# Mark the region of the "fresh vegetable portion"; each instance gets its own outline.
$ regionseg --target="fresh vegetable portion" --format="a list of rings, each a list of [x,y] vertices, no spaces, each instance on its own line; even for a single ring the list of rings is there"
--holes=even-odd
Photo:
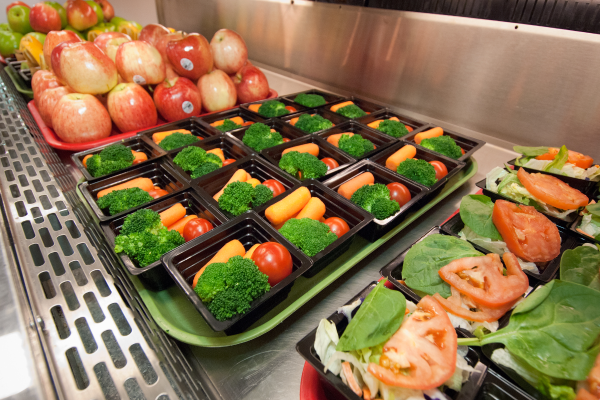
[[[284,143],[282,135],[269,127],[269,126],[262,123],[255,123],[247,129],[242,139],[243,143],[250,147],[256,151],[261,151],[268,148]]]
[[[589,156],[574,151],[568,150],[565,145],[560,148],[544,147],[535,147],[515,146],[514,151],[523,155],[515,161],[516,165],[581,179],[596,181],[600,181],[600,165],[594,165],[594,160]]]
[[[318,114],[302,114],[300,117],[294,118],[289,121],[290,124],[303,131],[307,133],[313,133],[333,127],[334,125],[332,122]]]
[[[188,146],[181,151],[173,158],[173,162],[179,166],[185,171],[190,173],[191,178],[194,179],[216,170],[223,166],[223,162],[219,156],[213,153],[210,153],[199,147],[193,146]]]
[[[256,111],[251,108],[251,110],[255,111],[260,115],[267,118],[272,118],[281,116],[286,115],[290,113],[285,104],[276,100],[270,100],[260,104],[251,105],[256,107]]]
[[[246,124],[242,118],[238,116],[233,118],[216,121],[210,124],[212,126],[222,132],[228,132],[233,130],[242,128]]]
[[[344,116],[348,118],[355,119],[367,115],[367,113],[360,108],[351,101],[346,101],[348,102],[343,102],[335,105],[330,108],[331,111],[335,112]]]
[[[561,257],[560,268],[560,279],[564,281],[580,284],[600,291],[600,252],[598,247],[584,245],[574,249],[566,250]]]
[[[275,191],[271,187],[272,185],[279,193],[280,189],[279,186],[284,187],[277,181],[273,180],[268,186],[261,184],[259,180],[251,177],[245,170],[237,170],[232,176],[225,186],[213,197],[219,203],[219,208],[236,216],[240,215],[254,207],[257,207],[267,202],[273,198]]]
[[[400,210],[400,206],[398,202],[391,199],[390,190],[383,184],[376,183],[369,185],[365,185],[356,190],[351,197],[350,201],[374,215],[375,218],[379,220],[384,220],[395,214]]]
[[[600,240],[600,206],[598,203],[588,204],[581,213],[582,219],[578,227],[577,226],[577,231],[583,234],[596,239],[596,240]]]
[[[147,192],[137,187],[130,188],[113,191],[98,199],[97,205],[101,209],[108,209],[110,215],[114,215],[146,203],[153,200],[153,197]]]
[[[313,108],[322,106],[326,104],[326,100],[322,96],[314,94],[300,93],[294,98],[294,102],[295,102],[309,108]]]
[[[414,159],[410,158],[401,162],[396,171],[399,174],[409,179],[429,187],[433,186],[438,180],[434,166],[426,161],[421,159]]]
[[[317,179],[326,175],[328,168],[326,164],[314,155],[307,152],[289,151],[282,155],[282,157],[279,162],[279,167],[286,172],[293,176],[303,179]]]
[[[177,148],[184,147],[202,140],[202,138],[194,136],[190,131],[182,130],[177,130],[175,131],[161,132],[153,134],[153,141],[157,144],[163,149],[167,151],[173,150]]]
[[[400,122],[397,117],[392,117],[386,120],[377,120],[372,122],[367,125],[388,135],[393,137],[398,138],[402,137],[413,131],[413,128]]]
[[[374,144],[369,140],[364,138],[358,134],[343,133],[338,139],[336,144],[331,141],[327,140],[333,144],[341,150],[356,158],[360,158],[365,154],[375,149]]]
[[[98,177],[118,171],[133,165],[137,153],[122,144],[114,144],[105,148],[97,154],[93,155],[89,155],[83,160],[83,164],[91,175],[94,177]],[[144,155],[147,161],[147,154],[139,152],[140,154],[139,158],[141,161]]]
[[[459,159],[463,154],[462,150],[450,136],[440,136],[436,137],[425,139],[421,141],[420,145],[431,150],[444,155],[451,158],[455,159]]]

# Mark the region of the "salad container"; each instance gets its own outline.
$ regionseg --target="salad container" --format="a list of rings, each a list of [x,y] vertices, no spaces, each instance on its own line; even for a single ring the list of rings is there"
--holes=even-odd
[[[349,120],[347,118],[335,113],[331,112],[324,108],[319,108],[317,109],[312,109],[305,112],[300,113],[292,115],[288,115],[280,118],[280,120],[285,122],[294,127],[305,135],[311,135],[311,133],[306,132],[290,124],[289,121],[294,118],[297,118],[304,114],[319,115],[324,118],[330,121],[334,124],[334,127],[328,128],[331,129],[340,124]],[[323,130],[312,133],[313,134],[317,134],[326,130]]]
[[[261,115],[257,112],[252,111],[249,107],[254,104],[261,104],[268,101],[275,100],[285,104],[286,107],[291,107],[296,111],[290,111],[287,115],[293,114],[307,110],[308,108],[294,102],[284,97],[280,97],[273,99],[267,99],[249,103],[240,104],[240,108],[248,112],[263,118],[269,118]],[[281,118],[282,116],[278,117],[273,118]]]
[[[282,138],[292,140],[302,137],[305,135],[301,130],[297,129],[290,125],[285,123],[278,119],[268,119],[260,122],[264,124],[275,130],[281,134]],[[256,151],[243,143],[243,138],[245,134],[249,127],[243,127],[243,128],[228,132],[227,131],[227,135],[229,135],[242,144],[246,148],[254,154],[260,153]]]
[[[429,125],[427,123],[404,116],[396,113],[387,108],[357,119],[359,123],[366,126],[370,123],[377,120],[386,120],[394,117],[398,118],[401,123],[408,127],[414,129],[406,135],[402,137],[395,139],[403,139],[403,140],[407,137],[426,129]],[[376,129],[374,128],[368,127],[371,129]]]
[[[382,105],[366,100],[354,96],[350,96],[331,104],[326,105],[322,107],[331,112],[331,107],[337,104],[349,101],[351,101],[357,106],[368,114],[374,113],[385,109],[386,108]],[[343,117],[348,120],[351,118]]]
[[[287,297],[295,280],[311,267],[312,263],[308,257],[291,245],[273,228],[255,213],[250,212],[226,223],[183,245],[163,256],[162,260],[168,272],[188,299],[213,330],[219,332],[223,331],[228,335],[241,332],[252,324]],[[243,315],[237,315],[226,321],[219,321],[212,314],[194,291],[191,285],[196,274],[223,246],[231,240],[239,240],[244,246],[247,252],[253,245],[268,242],[276,242],[282,244],[290,252],[293,262],[293,272],[259,298],[253,301],[249,310]]]
[[[263,122],[267,119],[258,115],[239,108],[235,108],[228,110],[222,111],[209,114],[200,117],[196,117],[207,129],[213,131],[216,135],[225,133],[210,125],[211,123],[222,120],[226,119],[230,119],[236,117],[241,117],[245,123],[252,122],[254,123],[259,122]]]
[[[165,124],[158,127],[142,131],[137,135],[142,136],[146,136],[153,147],[161,149],[162,151],[166,151],[152,140],[152,135],[159,132],[170,131],[178,129],[187,130],[191,131],[193,135],[202,140],[211,137],[220,135],[209,129],[196,117],[191,117],[185,119],[170,123]],[[176,149],[170,150],[175,152]]]
[[[493,368],[489,368],[477,398],[483,400],[510,400],[533,400],[537,398],[528,394],[508,380]]]
[[[319,95],[324,98],[326,102],[325,106],[329,104],[332,104],[339,101],[343,99],[343,97],[338,95],[316,89],[311,89],[305,91],[289,94],[282,97],[286,99],[295,103],[296,104],[300,104],[294,102],[294,100],[298,94],[310,94]]]
[[[326,140],[331,136],[337,134],[350,132],[361,136],[365,139],[369,140],[374,144],[375,149],[362,155],[362,156],[355,159],[359,160],[370,157],[395,143],[398,140],[381,132],[362,125],[353,120],[351,120],[341,124],[337,125],[319,134],[319,136]]]
[[[485,145],[486,142],[481,140],[475,139],[465,135],[452,131],[443,128],[444,136],[449,136],[464,150],[464,154],[457,160],[461,161],[465,161],[470,157],[478,150]],[[431,124],[424,127],[417,132],[413,131],[408,135],[404,136],[402,139],[419,148],[425,148],[417,144],[414,141],[415,136],[420,132],[425,131],[439,126],[437,125]],[[427,150],[434,151],[429,149]]]

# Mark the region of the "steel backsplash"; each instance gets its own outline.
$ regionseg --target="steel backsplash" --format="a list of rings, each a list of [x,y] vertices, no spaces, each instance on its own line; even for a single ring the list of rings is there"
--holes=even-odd
[[[571,148],[600,156],[600,141],[593,140],[600,124],[600,96],[596,93],[600,83],[600,35],[510,23],[458,17],[298,1],[256,0],[157,0],[160,22],[188,32],[198,32],[210,39],[218,28],[230,28],[240,33],[246,41],[251,59],[289,74],[299,80],[318,82],[323,87],[343,93],[352,93],[385,103],[415,115],[421,115],[508,141],[529,145],[567,145]]]

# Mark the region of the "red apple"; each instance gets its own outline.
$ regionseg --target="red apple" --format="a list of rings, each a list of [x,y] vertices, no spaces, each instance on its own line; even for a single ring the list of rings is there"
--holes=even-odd
[[[58,80],[64,85],[66,85],[65,80],[61,72],[60,65],[60,58],[64,49],[68,46],[73,43],[78,43],[70,40],[65,42],[60,43],[56,46],[54,48],[51,53],[51,68],[52,72],[56,75]]]
[[[6,13],[7,15],[9,11],[12,7],[17,6],[23,6],[29,8],[31,7],[25,3],[21,1],[15,1],[17,2],[10,3],[6,8]]]
[[[228,74],[234,74],[242,68],[248,57],[248,53],[246,45],[242,37],[234,31],[227,29],[219,29],[214,35],[210,43],[211,48],[214,59],[215,68],[222,70]]]
[[[247,103],[265,99],[269,96],[269,85],[266,77],[262,71],[256,67],[250,64],[243,67],[238,72],[233,79],[233,82],[236,88],[237,96],[240,103]]]
[[[166,35],[163,35],[159,37],[154,45],[161,55],[162,58],[165,63],[169,61],[166,52],[166,47],[169,41],[173,40],[182,39],[184,36],[182,32],[173,32],[175,33],[170,33]]]
[[[158,24],[149,24],[144,27],[140,32],[138,39],[149,43],[154,46],[155,46],[159,38],[170,33],[168,29],[162,25]]]
[[[154,90],[154,101],[158,110],[163,118],[170,122],[201,114],[201,96],[199,90],[192,81],[184,77],[180,77],[169,80],[169,79],[156,86]]]
[[[172,40],[167,43],[166,52],[170,63],[178,74],[189,79],[196,81],[203,75],[212,70],[213,64],[213,58],[209,44],[205,37],[197,33],[192,33],[181,39]]]
[[[111,39],[107,42],[105,54],[112,60],[116,63],[116,54],[121,44],[132,41],[129,39],[119,37]],[[121,79],[122,80],[118,82],[121,83],[126,82]]]
[[[74,92],[71,89],[65,86],[61,86],[53,88],[47,90],[42,93],[37,104],[37,107],[41,117],[44,122],[49,128],[53,128],[52,119],[52,115],[55,108],[58,103],[63,96]]]
[[[116,86],[108,95],[108,109],[110,116],[121,132],[127,132],[151,127],[157,124],[157,111],[151,96],[140,86],[134,83],[124,83]]]
[[[99,35],[95,38],[93,42],[97,46],[106,54],[106,50],[107,44],[111,39],[120,38],[126,39],[126,41],[131,41],[129,35],[119,32],[104,32]]]
[[[45,40],[43,44],[43,52],[47,67],[51,69],[51,55],[54,48],[61,43],[69,41],[72,42],[79,42],[83,40],[74,32],[67,30],[56,30],[48,33]]]
[[[110,21],[115,15],[114,9],[111,3],[107,0],[94,0],[95,2],[99,4],[102,9],[105,21]],[[102,21],[97,21],[100,22]]]
[[[201,94],[201,99],[204,109],[210,112],[217,111],[230,108],[236,105],[236,90],[234,84],[226,73],[220,70],[213,70],[200,78],[197,84]]]
[[[98,21],[98,16],[95,10],[87,3],[83,0],[69,0],[66,4],[66,8],[68,24],[78,31],[83,31],[103,21]]]
[[[174,71],[174,70],[171,64],[167,63],[166,64],[166,79],[172,79],[178,77],[180,76]]]
[[[58,11],[48,4],[42,3],[38,3],[32,7],[29,15],[30,25],[35,32],[48,33],[51,31],[59,31],[61,28],[61,20]]]
[[[82,143],[102,139],[110,136],[112,128],[112,124],[110,116],[105,107],[93,96],[88,94],[72,93],[63,96],[56,105],[52,114],[52,123],[55,133],[64,141],[68,143]]]
[[[116,63],[119,74],[126,82],[132,82],[140,85],[151,84],[157,84],[163,81],[166,77],[165,65],[157,49],[148,43],[143,41],[136,40],[124,43],[119,46],[116,53]]]
[[[33,75],[31,84],[34,95],[34,100],[37,107],[39,98],[44,91],[48,89],[58,87],[62,85],[57,78],[52,72],[44,70],[39,70]]]
[[[64,82],[78,93],[93,94],[99,94],[109,92],[117,83],[117,69],[114,62],[95,45],[90,42],[78,42],[76,43],[69,43],[63,48],[60,54],[60,73]],[[62,44],[53,51],[57,50]]]

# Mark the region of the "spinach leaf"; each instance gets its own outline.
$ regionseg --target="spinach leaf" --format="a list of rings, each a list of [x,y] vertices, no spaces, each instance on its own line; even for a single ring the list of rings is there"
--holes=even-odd
[[[600,217],[600,203],[596,203],[588,205],[586,207],[587,212],[588,212],[594,216]]]
[[[514,146],[513,149],[514,151],[523,155],[526,157],[534,157],[548,153],[549,149],[548,147],[536,147],[518,146]]]
[[[387,289],[384,284],[387,280],[382,280],[377,285],[368,295],[343,333],[336,347],[336,350],[345,352],[367,348],[386,342],[399,328],[403,320],[406,307],[406,300],[403,294],[399,291]]]
[[[600,332],[600,292],[576,283],[554,280],[534,292],[515,308],[506,327],[484,336],[481,340],[474,338],[458,339],[458,345],[483,345],[491,343],[503,343],[508,351],[524,360],[533,368],[553,378],[578,381],[586,378],[593,365],[600,350],[598,339]]]
[[[563,145],[560,149],[558,153],[555,157],[553,161],[547,165],[544,169],[544,171],[550,171],[551,168],[562,169],[562,168],[568,160],[568,151],[565,145]]]
[[[451,295],[450,286],[442,280],[438,273],[440,269],[454,260],[466,257],[471,257],[482,256],[483,254],[474,249],[472,245],[466,241],[450,236],[438,234],[434,234],[427,237],[413,246],[407,253],[404,260],[402,272],[402,276],[407,286],[413,289],[421,291],[431,295],[437,293],[446,298]]]
[[[462,198],[460,206],[460,215],[462,220],[466,226],[479,235],[488,238],[501,241],[502,237],[492,221],[492,215],[494,204],[488,196],[482,195],[467,195]]]
[[[560,279],[564,281],[576,283],[586,286],[596,290],[600,290],[600,280],[599,276],[600,260],[600,252],[597,248],[593,248],[588,246],[581,246],[574,249],[565,251],[561,257],[560,266]]]

